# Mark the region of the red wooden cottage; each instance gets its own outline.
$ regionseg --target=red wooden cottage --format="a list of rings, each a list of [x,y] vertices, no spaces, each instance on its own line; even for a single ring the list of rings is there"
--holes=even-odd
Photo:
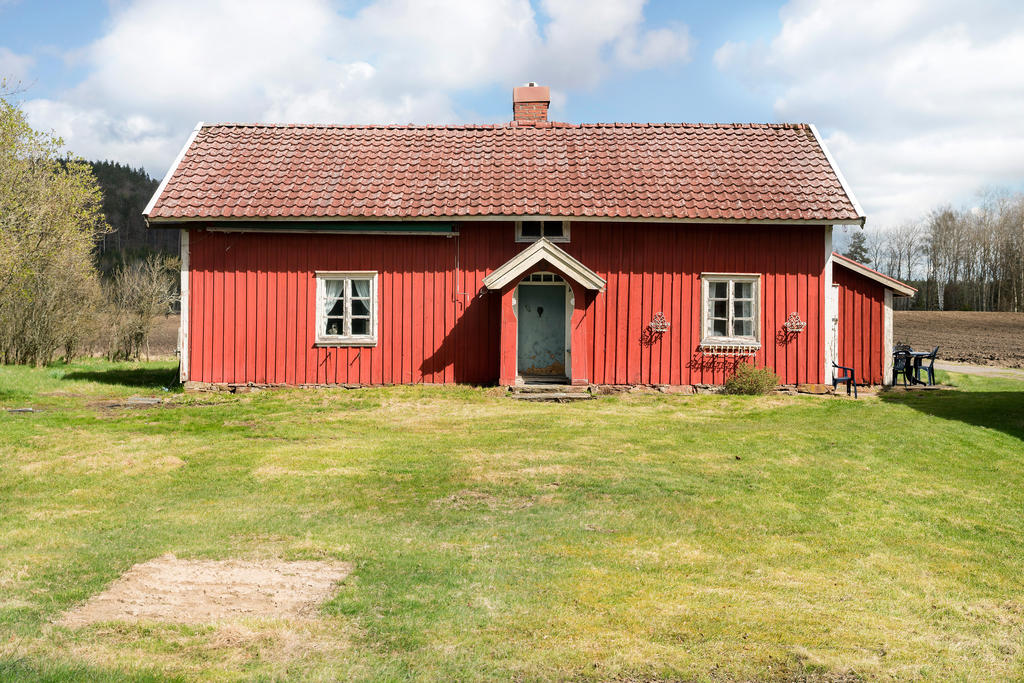
[[[863,213],[813,126],[801,124],[566,124],[547,121],[548,88],[531,86],[514,89],[512,122],[500,125],[382,126],[199,124],[144,212],[151,227],[181,230],[182,282],[181,377],[187,386],[439,383],[510,384],[538,380],[601,384],[720,385],[739,359],[772,368],[789,384],[827,384],[833,359],[858,366],[858,381],[881,382],[891,338],[891,293],[906,294],[908,287],[832,254],[832,226],[864,223]]]

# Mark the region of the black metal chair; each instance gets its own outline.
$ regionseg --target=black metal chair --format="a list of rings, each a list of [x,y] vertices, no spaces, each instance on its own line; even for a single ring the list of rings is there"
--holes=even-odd
[[[834,370],[841,370],[848,374],[842,375],[837,375],[834,371],[833,376],[833,390],[835,391],[839,383],[845,383],[848,396],[851,392],[851,386],[854,398],[857,398],[857,387],[854,370],[852,367],[838,365],[836,362],[832,363]]]
[[[897,377],[903,377],[903,386],[907,388],[908,379],[911,375],[912,369],[911,353],[908,346],[906,349],[900,348],[893,353],[892,380],[892,385],[895,386],[897,382]]]
[[[925,384],[921,379],[922,372],[926,373],[928,378],[927,385],[935,385],[934,370],[934,365],[939,348],[937,345],[927,356],[921,356],[916,360],[914,370],[915,377],[918,382]],[[924,365],[925,361],[929,362],[927,366]]]

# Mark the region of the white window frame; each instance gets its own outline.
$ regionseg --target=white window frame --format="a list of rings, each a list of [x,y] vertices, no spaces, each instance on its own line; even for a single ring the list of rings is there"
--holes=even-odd
[[[549,242],[558,243],[566,243],[570,242],[570,222],[567,220],[551,219],[526,219],[516,221],[515,226],[515,241],[523,243],[531,243],[535,242],[540,238],[531,236],[523,236],[522,231],[523,223],[532,222],[537,222],[542,224],[541,231],[541,236],[547,238]],[[543,234],[543,222],[562,222],[563,230],[562,236],[552,237],[548,237]]]
[[[378,273],[374,271],[316,271],[316,313],[315,317],[316,333],[316,346],[373,346],[377,345],[378,325]],[[369,323],[370,333],[365,335],[342,334],[338,335],[329,335],[324,332],[325,326],[326,281],[341,279],[348,281],[355,279],[370,279],[370,318]],[[345,325],[347,329],[351,324],[351,304],[346,307]],[[351,299],[351,282],[346,282],[344,293],[345,299]]]
[[[701,276],[702,282],[701,311],[701,346],[739,346],[760,348],[761,344],[761,278],[760,274],[738,273],[703,273]],[[733,296],[734,288],[732,283],[743,282],[753,283],[753,336],[739,336],[731,335],[723,336],[710,334],[709,323],[710,284],[727,282],[729,295],[727,310],[729,331],[733,332],[734,301]]]

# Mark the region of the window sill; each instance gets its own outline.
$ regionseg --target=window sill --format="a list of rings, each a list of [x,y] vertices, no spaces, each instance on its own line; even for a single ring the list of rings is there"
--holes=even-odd
[[[348,338],[317,338],[313,346],[320,347],[375,347],[377,344],[377,340],[372,338]]]
[[[748,338],[731,338],[718,337],[703,339],[699,345],[700,350],[746,350],[755,351],[760,349],[761,345],[759,341]]]
[[[515,240],[516,243],[533,243],[542,238],[538,237],[517,237]],[[563,237],[545,237],[549,242],[556,243],[568,243],[571,241],[569,237]]]

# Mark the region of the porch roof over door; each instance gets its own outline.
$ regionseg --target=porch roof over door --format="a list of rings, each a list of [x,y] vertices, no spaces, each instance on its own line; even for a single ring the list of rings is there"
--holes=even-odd
[[[578,260],[550,241],[542,237],[485,277],[483,283],[487,289],[499,290],[512,283],[516,282],[528,273],[535,265],[545,262],[557,269],[563,274],[587,289],[598,291],[604,291],[606,281]]]

